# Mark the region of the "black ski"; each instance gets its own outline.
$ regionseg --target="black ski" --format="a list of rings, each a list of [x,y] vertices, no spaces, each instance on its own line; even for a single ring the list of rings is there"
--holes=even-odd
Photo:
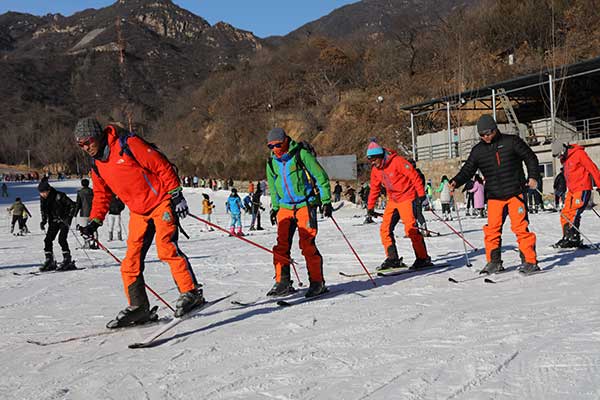
[[[59,273],[75,271],[84,270],[87,268],[81,268],[77,267],[77,268],[65,270],[60,270],[40,271],[38,270],[25,272],[21,273],[13,271],[13,275],[20,276],[25,276],[32,275],[36,276],[49,274],[54,273]]]
[[[132,349],[153,347],[161,343],[157,339],[164,334],[169,331],[182,322],[187,319],[189,319],[204,310],[220,302],[229,298],[237,293],[236,291],[215,300],[207,302],[204,305],[197,307],[189,312],[180,317],[175,318],[165,325],[156,330],[142,341],[133,343],[127,346]]]
[[[462,283],[471,281],[484,279],[484,280],[490,277],[491,275],[489,274],[484,273],[473,277],[461,280],[457,280],[451,277],[448,278],[448,281],[454,283]],[[514,269],[514,267],[510,267],[503,270],[499,272],[497,272],[493,274],[492,275],[499,275],[504,274],[508,272],[512,272]]]
[[[321,299],[336,294],[343,292],[343,289],[333,289],[316,296],[310,297],[309,298],[303,297],[298,299],[294,301],[289,301],[281,300],[277,301],[277,305],[281,307],[289,307]]]
[[[234,300],[231,301],[231,304],[237,306],[236,308],[239,309],[268,304],[275,302],[279,300],[288,299],[292,298],[304,291],[300,289],[295,292],[284,296],[276,296],[268,297],[262,296],[253,301],[245,302]]]
[[[426,267],[415,269],[410,269],[410,268],[392,272],[379,272],[378,271],[377,276],[382,277],[389,277],[401,275],[409,273],[415,273],[428,270],[446,268],[451,266],[451,264],[445,263],[442,264],[436,264]]]
[[[521,277],[527,277],[535,275],[542,273],[549,272],[544,270],[538,270],[540,271],[536,271],[528,273],[524,273],[520,271],[518,271],[518,275],[506,279],[498,280],[494,280],[490,278],[485,278],[484,281],[486,283],[494,284],[511,281],[512,280],[518,279]]]

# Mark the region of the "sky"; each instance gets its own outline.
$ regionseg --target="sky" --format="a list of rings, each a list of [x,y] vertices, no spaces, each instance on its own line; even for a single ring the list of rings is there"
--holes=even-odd
[[[252,31],[257,37],[265,37],[275,35],[284,35],[298,28],[306,23],[317,19],[344,5],[357,2],[357,0],[173,0],[176,4],[207,20],[211,24],[221,21],[229,23],[237,28]],[[50,13],[59,13],[67,16],[87,8],[102,8],[112,4],[117,0],[51,0],[0,0],[0,15],[10,10],[38,15],[44,15]]]

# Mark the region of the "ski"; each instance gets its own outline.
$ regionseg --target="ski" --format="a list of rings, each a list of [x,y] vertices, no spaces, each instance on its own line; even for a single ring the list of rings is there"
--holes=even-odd
[[[305,297],[300,298],[294,301],[289,301],[281,300],[277,301],[277,305],[281,307],[289,307],[321,299],[336,294],[340,293],[344,291],[343,289],[336,289],[330,290],[319,295],[307,298]]]
[[[32,344],[40,346],[47,346],[72,342],[97,337],[108,335],[120,332],[124,330],[129,330],[133,328],[149,327],[160,324],[172,321],[169,317],[164,317],[157,320],[149,322],[144,324],[133,325],[125,327],[120,327],[111,329],[107,329],[99,332],[91,333],[83,335],[68,337],[68,338],[45,342],[41,341],[37,341],[32,339],[27,339],[26,342]]]
[[[409,268],[406,264],[402,263],[402,267],[388,268],[377,270],[369,271],[368,275],[366,272],[355,273],[349,274],[351,273],[346,273],[342,271],[339,272],[339,275],[350,278],[370,275],[374,275],[380,273],[385,273],[392,272],[401,271],[405,270]]]
[[[25,272],[21,273],[13,271],[13,275],[20,276],[26,276],[31,275],[36,276],[49,274],[54,273],[59,273],[75,271],[81,270],[85,270],[87,268],[80,268],[78,267],[74,269],[64,270],[59,270],[41,271],[37,271],[39,270]]]
[[[506,282],[517,279],[531,276],[536,275],[547,272],[549,271],[541,270],[540,271],[530,272],[532,273],[527,273],[527,274],[520,271],[518,271],[518,275],[506,279],[498,280],[494,280],[490,278],[485,278],[484,281],[486,283],[494,284]]]
[[[252,301],[244,302],[236,300],[232,300],[230,304],[237,306],[236,309],[240,309],[268,304],[275,302],[279,300],[290,299],[304,291],[302,289],[298,289],[296,292],[283,296],[276,296],[268,297],[262,296]]]
[[[485,279],[490,277],[491,275],[485,274],[479,274],[479,275],[469,278],[461,280],[458,280],[451,277],[448,278],[448,281],[454,283],[462,283],[477,280]],[[515,268],[514,267],[510,267],[498,272],[497,272],[493,274],[492,275],[499,275],[504,274],[508,272],[512,272]]]
[[[381,272],[381,271],[377,273],[377,276],[382,277],[389,277],[396,276],[409,273],[415,273],[428,270],[446,268],[451,266],[451,264],[445,263],[441,264],[435,264],[427,267],[415,269],[409,269],[411,268],[400,270],[401,271],[389,272]]]
[[[196,315],[202,311],[220,302],[229,298],[238,292],[233,292],[214,300],[205,303],[205,304],[194,309],[180,317],[176,317],[168,323],[156,330],[142,341],[130,344],[128,347],[132,349],[152,347],[158,344],[157,339],[164,334],[172,329],[185,320],[190,318]]]

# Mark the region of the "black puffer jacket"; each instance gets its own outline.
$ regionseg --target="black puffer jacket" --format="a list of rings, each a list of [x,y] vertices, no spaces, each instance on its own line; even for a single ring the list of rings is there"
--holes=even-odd
[[[523,193],[526,188],[526,181],[523,169],[523,161],[527,168],[528,178],[539,179],[539,163],[536,155],[522,139],[515,135],[506,135],[498,132],[489,145],[483,141],[474,146],[467,160],[457,175],[453,179],[456,183],[456,188],[467,182],[479,169],[485,178],[485,190],[489,199],[506,199]]]
[[[93,199],[94,194],[92,189],[88,187],[83,187],[77,192],[77,196],[76,203],[77,209],[76,213],[79,212],[81,217],[89,217],[91,211]]]
[[[64,193],[51,188],[47,198],[40,198],[41,204],[40,202],[42,219],[43,224],[47,222],[54,223],[66,223],[70,225],[72,219],[75,214],[76,207],[76,203],[72,200]]]

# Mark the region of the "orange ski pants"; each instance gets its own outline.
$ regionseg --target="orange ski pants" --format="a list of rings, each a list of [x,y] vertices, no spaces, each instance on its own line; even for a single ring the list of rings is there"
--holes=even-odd
[[[388,199],[387,205],[384,211],[382,224],[380,228],[380,233],[381,241],[384,247],[387,257],[391,257],[389,253],[390,247],[396,251],[395,239],[393,231],[398,221],[398,214],[403,223],[406,236],[410,238],[416,258],[423,259],[428,257],[424,239],[417,227],[413,209],[413,199],[399,202]]]
[[[561,221],[561,226],[570,225],[572,224],[579,229],[581,215],[588,203],[591,197],[591,191],[587,190],[585,191],[578,191],[574,192],[568,191],[565,198],[564,205],[560,219]],[[568,218],[568,221],[564,218]]]
[[[493,261],[501,261],[495,258],[500,256],[502,228],[507,216],[510,216],[511,225],[511,229],[516,236],[522,260],[528,263],[537,264],[536,247],[536,237],[534,233],[529,231],[528,226],[529,225],[528,218],[527,207],[524,200],[521,196],[514,196],[506,200],[488,199],[488,223],[483,227],[486,253],[486,257],[488,262],[492,261],[492,251],[496,254]]]
[[[291,256],[292,239],[297,228],[299,234],[299,246],[306,261],[309,278],[310,282],[324,282],[322,269],[323,259],[316,246],[316,237],[318,232],[316,220],[316,207],[309,207],[305,206],[297,209],[290,209],[280,208],[277,214],[277,243],[273,248],[273,252],[277,255],[283,256],[289,259]],[[274,255],[274,262],[276,278],[276,282],[281,282],[282,276],[282,269],[287,269],[284,273],[288,279],[289,275],[289,263]]]
[[[185,292],[195,289],[198,285],[195,275],[187,258],[179,248],[177,243],[178,239],[178,226],[169,199],[159,204],[149,215],[141,215],[130,211],[129,231],[126,255],[121,264],[121,273],[126,295],[131,306],[149,305],[145,287],[143,274],[145,258],[155,236],[158,256],[161,260],[169,264],[173,278],[180,292]]]

